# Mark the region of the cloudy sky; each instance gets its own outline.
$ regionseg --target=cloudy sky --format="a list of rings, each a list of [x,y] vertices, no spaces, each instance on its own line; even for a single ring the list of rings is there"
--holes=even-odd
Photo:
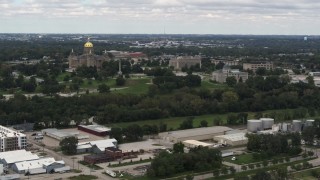
[[[320,34],[320,0],[0,0],[0,33],[137,33],[141,34],[146,33],[162,34],[164,31],[168,34],[284,34],[315,35]]]

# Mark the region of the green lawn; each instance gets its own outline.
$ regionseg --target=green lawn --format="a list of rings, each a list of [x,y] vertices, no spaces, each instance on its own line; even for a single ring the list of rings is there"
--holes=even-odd
[[[261,161],[259,160],[253,159],[253,158],[252,154],[245,154],[237,156],[236,157],[237,159],[233,161],[233,160],[230,159],[234,156],[227,157],[222,160],[232,163],[241,165],[242,164],[246,164],[253,163]]]
[[[80,174],[82,175],[70,177],[69,179],[74,180],[89,180],[98,179],[98,177],[91,175],[86,175]]]
[[[130,162],[126,162],[119,164],[115,164],[108,166],[111,167],[118,167],[132,165],[144,163],[149,162],[151,162],[151,159],[144,159],[146,160],[136,161]]]
[[[161,122],[167,124],[167,129],[175,129],[179,128],[180,124],[188,117],[169,117],[171,118],[167,118],[152,120],[148,120],[132,122],[127,122],[119,123],[109,124],[106,126],[115,127],[126,127],[132,124],[147,125],[159,125]],[[228,113],[226,114],[213,114],[197,116],[194,116],[193,125],[195,127],[199,127],[202,120],[206,120],[208,122],[208,126],[213,126],[213,120],[217,118],[220,118],[226,124],[227,116],[232,113]],[[248,112],[248,119],[253,119],[256,112]],[[282,111],[284,110],[268,110],[270,111],[266,111],[262,112],[263,114],[273,112],[277,112]],[[292,111],[294,110],[289,110]]]
[[[68,75],[69,75],[69,79],[71,74],[72,73],[66,72],[62,73],[61,73],[57,76],[56,80],[59,82],[62,82],[63,81],[65,76]]]
[[[211,89],[209,90],[216,89],[225,89],[229,87],[225,84],[215,83],[213,83],[209,81],[203,80],[201,83],[201,87],[204,88]]]
[[[138,121],[134,122],[117,123],[109,125],[107,126],[116,127],[126,127],[132,124],[147,125],[159,125],[161,122],[167,124],[167,129],[173,128],[171,129],[177,129],[180,125],[186,118],[187,117],[171,117],[173,118],[168,118],[153,120]],[[212,126],[213,124],[213,118],[217,117],[221,117],[221,118],[223,121],[226,117],[226,115],[204,115],[200,116],[195,116],[195,117],[194,121],[193,119],[194,127],[198,127],[199,126],[201,121],[204,120],[205,120],[208,122],[208,126]]]
[[[299,173],[294,173],[294,180],[299,180],[297,179],[302,180],[302,179],[305,180],[317,180],[317,178],[313,177],[311,173],[313,171],[315,171],[319,173],[320,175],[320,168],[315,168],[317,169],[312,169],[304,171],[298,172]]]
[[[149,78],[141,78],[137,79],[126,79],[126,84],[122,87],[129,87],[127,88],[126,88],[114,91],[114,93],[121,93],[142,94],[146,94],[148,91],[150,84],[148,83],[151,83],[151,79]]]

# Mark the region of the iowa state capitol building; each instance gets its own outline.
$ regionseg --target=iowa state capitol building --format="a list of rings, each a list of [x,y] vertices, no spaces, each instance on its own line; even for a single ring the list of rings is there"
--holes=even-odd
[[[69,67],[70,69],[74,69],[81,66],[93,67],[97,67],[97,69],[100,69],[102,66],[103,62],[111,60],[110,59],[110,58],[106,52],[102,55],[98,55],[94,54],[94,50],[93,45],[89,40],[84,44],[84,50],[82,55],[78,55],[72,50],[68,58],[69,63]]]

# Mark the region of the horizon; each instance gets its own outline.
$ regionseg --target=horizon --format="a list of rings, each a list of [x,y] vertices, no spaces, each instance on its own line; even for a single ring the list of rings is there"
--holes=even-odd
[[[319,34],[320,22],[318,10],[320,7],[320,2],[313,0],[268,0],[233,0],[229,1],[209,0],[126,0],[119,1],[115,0],[97,0],[93,1],[85,0],[71,0],[67,1],[59,0],[0,0],[0,6],[2,10],[0,33],[45,33],[62,34],[66,33],[71,34],[199,34],[248,35],[302,35]]]

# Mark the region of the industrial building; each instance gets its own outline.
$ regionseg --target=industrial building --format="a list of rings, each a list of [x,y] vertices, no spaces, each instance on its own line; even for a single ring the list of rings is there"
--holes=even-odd
[[[70,167],[65,165],[64,161],[55,161],[55,159],[50,157],[42,158],[41,158],[37,155],[25,150],[18,150],[14,151],[4,152],[0,153],[0,161],[2,164],[8,168],[10,168],[16,172],[20,174],[24,174],[28,172],[30,174],[52,173],[54,172],[65,171],[70,170]]]
[[[270,70],[274,69],[273,63],[271,62],[256,62],[252,63],[243,63],[243,70],[251,70],[255,71],[259,68],[265,68],[266,70]]]
[[[258,120],[248,120],[247,123],[247,128],[248,132],[255,132],[259,131],[272,129],[272,127],[274,124],[274,119],[270,118],[261,118]]]
[[[112,129],[103,126],[97,125],[79,125],[78,127],[78,131],[79,130],[98,136],[102,136],[103,137],[108,135],[111,130]]]
[[[170,67],[174,67],[174,70],[180,70],[185,67],[190,68],[192,66],[199,65],[201,69],[201,57],[199,56],[181,56],[174,58],[170,59],[169,64]]]
[[[105,148],[105,153],[103,154],[97,154],[84,156],[84,161],[90,164],[102,163],[117,160],[115,159],[120,159],[124,157],[124,155],[120,149],[112,147],[107,147],[109,148]]]
[[[67,132],[65,131],[59,130],[55,128],[50,128],[48,129],[43,129],[41,132],[45,135],[60,141],[68,137],[75,137],[80,140],[81,139],[86,139],[90,137],[85,135],[81,136],[78,131]]]
[[[1,152],[0,155],[0,162],[6,166],[10,167],[13,164],[17,162],[26,161],[34,160],[39,159],[39,156],[35,154],[33,154],[29,151],[27,151],[24,149],[20,150],[18,150],[5,152]]]
[[[174,143],[183,142],[181,141],[190,140],[198,140],[198,141],[202,140],[206,140],[213,139],[214,136],[223,135],[228,131],[234,130],[228,127],[222,126],[215,126],[211,127],[208,127],[191,129],[175,131],[166,132],[160,133],[158,134],[161,139]]]
[[[242,72],[238,69],[231,69],[229,65],[225,65],[223,68],[223,69],[215,71],[212,74],[212,80],[221,83],[225,83],[227,78],[230,77],[234,77],[237,81],[238,82],[242,80],[242,82],[245,82],[248,78],[248,73],[246,72]]]
[[[215,138],[213,139],[219,143],[227,145],[237,146],[240,145],[244,145],[248,143],[248,138],[246,137],[246,133],[236,133],[234,134],[229,134],[217,136],[213,137]]]
[[[117,140],[115,139],[104,139],[106,140],[101,140],[93,141],[78,143],[77,148],[77,153],[92,153],[99,154],[104,153],[106,148],[112,147],[113,148],[117,148]]]
[[[186,140],[182,142],[185,146],[186,147],[191,148],[200,147],[198,146],[207,147],[211,147],[214,145],[212,144],[211,144],[195,140]]]
[[[24,149],[27,147],[27,139],[25,134],[13,130],[3,126],[0,126],[0,152],[11,151],[15,150]]]
[[[292,123],[292,131],[295,132],[300,132],[302,129],[302,121],[300,120],[293,120]]]
[[[50,173],[62,171],[61,170],[63,167],[64,171],[69,170],[70,170],[70,167],[65,165],[64,161],[55,161],[55,159],[53,158],[41,158],[43,159],[39,159],[30,161],[26,161],[15,163],[12,167],[12,168],[16,173],[23,174],[27,174],[25,173],[32,174],[37,174]]]

